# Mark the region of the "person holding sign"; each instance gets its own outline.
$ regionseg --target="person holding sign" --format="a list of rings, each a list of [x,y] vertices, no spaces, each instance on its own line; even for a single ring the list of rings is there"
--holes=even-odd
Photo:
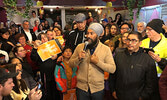
[[[45,87],[41,87],[46,91],[46,97],[43,97],[47,99],[45,100],[57,100],[55,99],[60,97],[59,96],[57,92],[58,92],[56,88],[56,85],[54,79],[54,72],[53,72],[56,65],[56,61],[57,55],[58,54],[52,55],[52,57],[44,61],[43,62],[39,55],[37,51],[39,46],[42,44],[46,43],[47,41],[48,43],[48,39],[46,34],[44,33],[40,33],[38,37],[38,41],[37,39],[34,44],[34,48],[32,50],[31,55],[31,59],[39,64],[39,68],[41,73],[41,78],[44,85],[43,86]]]

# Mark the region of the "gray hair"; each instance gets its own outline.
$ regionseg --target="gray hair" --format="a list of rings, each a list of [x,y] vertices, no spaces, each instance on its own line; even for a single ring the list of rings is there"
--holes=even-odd
[[[138,22],[138,24],[141,23],[144,25],[145,28],[147,24],[146,23],[146,22]]]
[[[30,22],[27,20],[25,20],[21,23],[24,24],[26,22]]]

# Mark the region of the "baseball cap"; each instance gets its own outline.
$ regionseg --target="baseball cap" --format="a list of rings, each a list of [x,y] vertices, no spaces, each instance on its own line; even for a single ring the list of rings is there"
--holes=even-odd
[[[75,17],[75,21],[78,22],[84,22],[82,21],[86,20],[86,18],[85,14],[81,13],[78,13]]]
[[[0,82],[1,82],[6,79],[15,77],[19,74],[17,73],[12,73],[8,70],[4,68],[0,68]]]
[[[101,21],[104,21],[108,23],[108,20],[106,18]]]

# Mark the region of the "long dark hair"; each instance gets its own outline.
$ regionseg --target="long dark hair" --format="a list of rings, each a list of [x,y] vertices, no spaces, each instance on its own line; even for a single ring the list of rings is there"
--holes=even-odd
[[[111,35],[111,30],[110,32],[111,26],[111,24],[107,24],[104,29],[104,36],[109,36]],[[108,35],[106,34],[106,30],[107,26],[109,28],[109,32]]]
[[[43,27],[42,25],[41,22],[38,26],[38,32],[40,32],[44,30],[45,30],[44,25]],[[40,30],[40,26],[42,26],[42,28],[42,30]]]
[[[122,19],[122,15],[119,13],[118,12],[115,16],[115,18],[114,22],[116,22],[118,14],[119,16],[120,14],[120,17],[117,23],[116,23],[118,26],[121,25]]]
[[[63,31],[62,31],[61,27],[57,26],[54,26],[53,28],[53,32],[55,27],[56,28],[60,30],[61,31],[61,35],[63,35]]]
[[[24,80],[23,79],[17,80],[15,76],[13,79],[13,83],[16,85],[13,87],[13,89],[16,93],[20,94],[20,90],[18,89],[20,89],[24,92],[26,90],[28,90],[27,86]],[[16,64],[9,64],[4,67],[9,70],[11,72],[16,73]],[[20,81],[20,86],[18,82],[18,81]]]

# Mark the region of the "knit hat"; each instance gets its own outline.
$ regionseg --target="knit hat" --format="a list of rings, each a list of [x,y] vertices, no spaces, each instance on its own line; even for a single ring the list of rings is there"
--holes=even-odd
[[[75,21],[78,22],[84,22],[82,21],[86,20],[86,18],[85,14],[81,13],[78,13],[75,17]]]
[[[150,27],[158,33],[163,33],[162,24],[163,26],[163,21],[159,19],[154,19],[148,23],[148,24],[146,25]]]
[[[94,23],[90,24],[91,25],[87,28],[90,29],[91,29],[99,36],[103,33],[104,29],[102,25],[98,23]]]

